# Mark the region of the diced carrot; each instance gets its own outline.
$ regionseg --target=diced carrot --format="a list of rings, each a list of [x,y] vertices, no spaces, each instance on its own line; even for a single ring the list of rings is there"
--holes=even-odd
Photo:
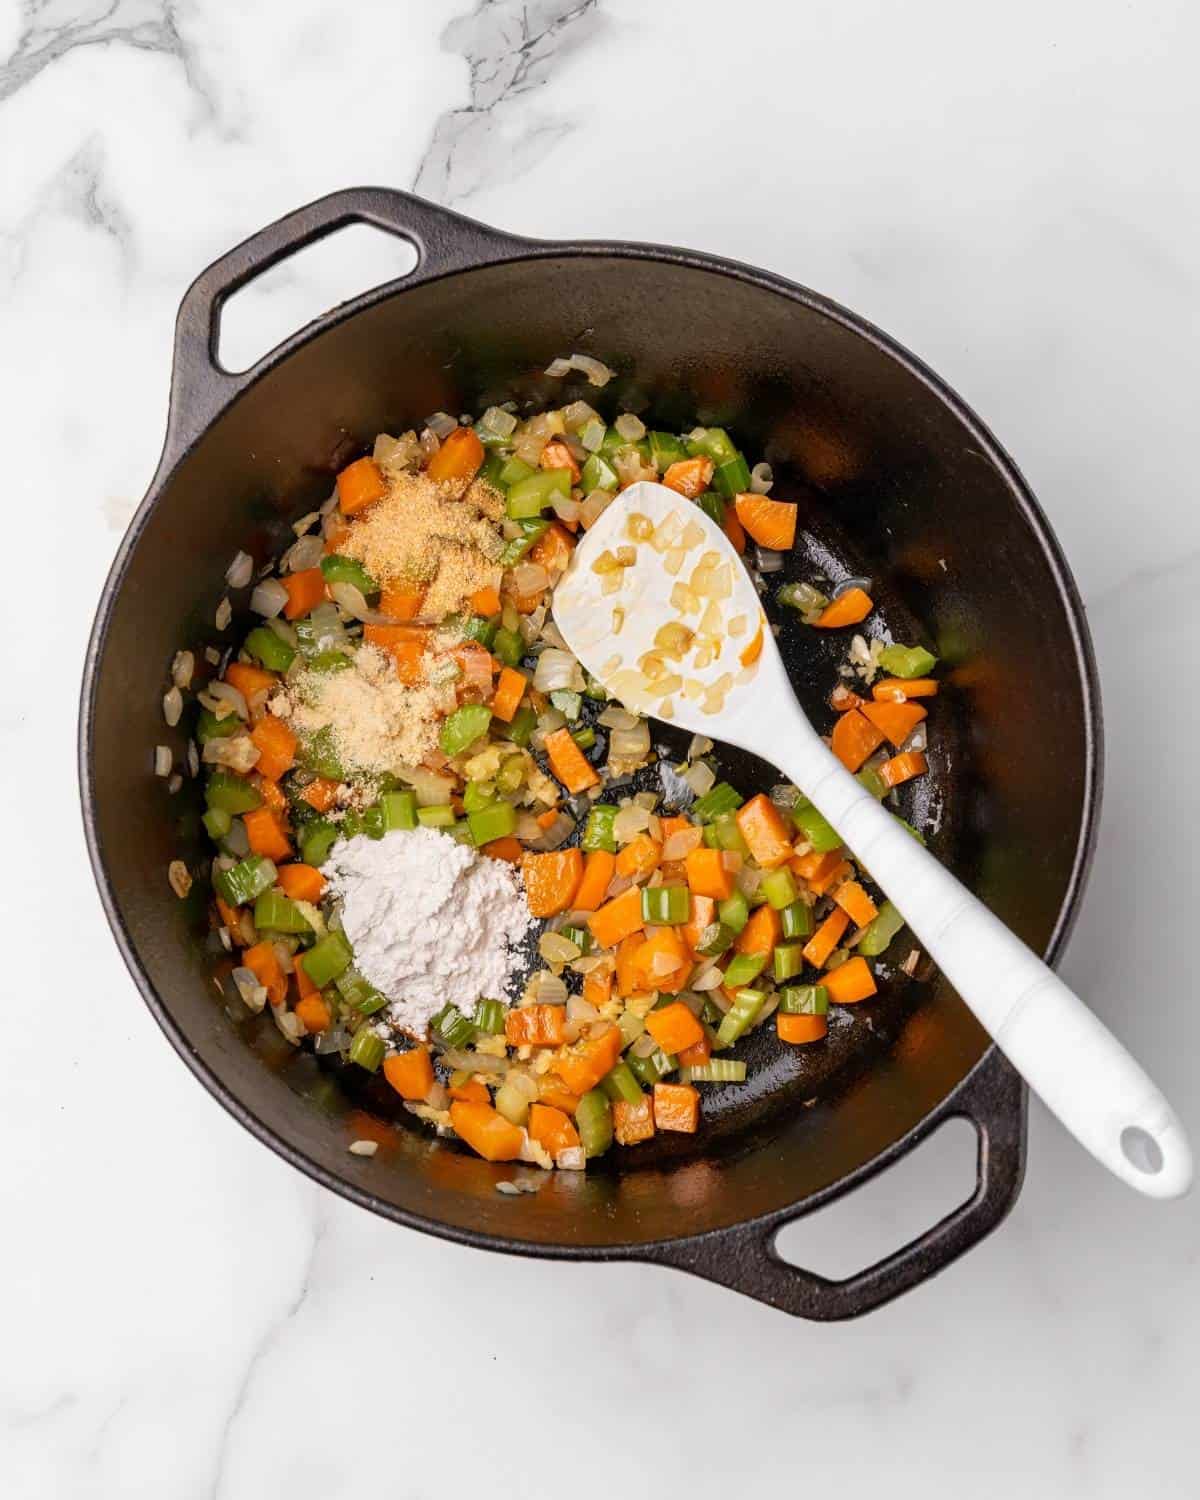
[[[772,500],[762,494],[742,493],[735,497],[734,506],[737,517],[745,531],[760,545],[771,550],[784,551],[791,549],[795,541],[798,508],[796,504]]]
[[[488,586],[473,593],[469,596],[468,601],[473,612],[477,616],[488,617],[500,613],[502,607],[498,590],[494,587]]]
[[[656,1083],[654,1087],[654,1121],[657,1129],[686,1133],[696,1133],[699,1121],[699,1092],[690,1085]]]
[[[837,712],[842,713],[861,706],[864,701],[860,696],[843,683],[838,683],[831,692],[829,701],[831,707]]]
[[[518,1127],[513,1125],[490,1105],[456,1100],[451,1102],[450,1111],[452,1126],[463,1141],[482,1157],[489,1161],[506,1161],[519,1158],[524,1145],[524,1132]]]
[[[727,505],[725,511],[723,529],[731,543],[739,554],[744,554],[746,549],[746,539],[744,531],[733,507]]]
[[[526,1128],[530,1138],[540,1144],[552,1158],[556,1158],[559,1152],[580,1146],[580,1138],[572,1121],[566,1113],[560,1109],[538,1102],[531,1104]]]
[[[225,680],[248,700],[261,692],[270,690],[278,680],[275,674],[250,664],[232,660],[226,668]]]
[[[716,920],[716,905],[714,897],[693,894],[691,900],[691,912],[688,922],[679,927],[680,934],[690,950],[694,951],[705,929]]]
[[[565,469],[570,472],[572,485],[578,484],[581,476],[581,471],[577,462],[564,442],[552,439],[543,449],[539,459],[539,466],[543,469]]]
[[[323,550],[326,555],[339,554],[344,543],[349,539],[352,529],[348,524],[333,530],[325,537]]]
[[[822,1039],[827,1033],[827,1019],[825,1015],[805,1015],[776,1012],[776,1025],[777,1035],[781,1041],[793,1044],[800,1044],[814,1042]]]
[[[782,923],[778,910],[765,902],[753,911],[738,937],[735,946],[735,952],[743,954],[766,954],[769,958],[782,935]]]
[[[706,457],[697,457],[675,462],[668,466],[661,481],[664,486],[694,500],[707,489],[712,479],[714,468],[712,461]]]
[[[426,470],[429,477],[440,482],[460,482],[472,479],[484,462],[485,455],[483,445],[473,429],[467,426],[459,426],[444,438],[440,446],[427,463]]]
[[[824,920],[802,950],[802,955],[805,961],[818,969],[823,968],[849,926],[850,918],[841,908],[836,908]]]
[[[546,592],[543,588],[528,594],[519,594],[514,591],[510,595],[513,606],[520,614],[531,614],[536,610],[546,597]]]
[[[572,1116],[579,1103],[579,1096],[568,1090],[560,1078],[554,1072],[539,1076],[539,1099],[552,1107],[562,1110]]]
[[[364,641],[385,651],[393,658],[400,681],[407,685],[416,685],[423,680],[423,662],[429,639],[429,632],[425,627],[403,624],[391,625],[366,623],[363,630]]]
[[[643,940],[640,930],[628,935],[620,941],[616,953],[616,970],[615,977],[618,997],[624,998],[637,993],[640,987],[637,963],[637,954]]]
[[[534,917],[549,917],[570,909],[583,875],[583,855],[577,847],[544,853],[527,852],[523,857],[522,866],[530,912]]]
[[[491,705],[493,715],[506,723],[511,723],[528,685],[526,674],[505,665],[500,674]]]
[[[581,1096],[600,1082],[614,1067],[623,1047],[622,1032],[613,1024],[601,1035],[591,1037],[562,1050],[555,1059],[555,1069],[571,1092]]]
[[[892,788],[925,773],[928,768],[927,758],[922,751],[909,751],[896,756],[880,765],[879,771],[881,778],[888,787]]]
[[[512,836],[504,836],[483,845],[481,852],[489,857],[503,860],[515,864],[521,861],[524,851],[518,840]]]
[[[278,863],[291,857],[292,849],[277,815],[268,808],[264,806],[243,814],[243,820],[251,851],[268,858]]]
[[[304,965],[297,963],[293,969],[293,973],[299,998],[303,999],[311,995],[320,993],[320,987],[310,978]]]
[[[293,899],[315,904],[320,900],[327,883],[326,879],[317,868],[306,864],[297,862],[282,867],[278,870],[277,882],[286,895]]]
[[[795,836],[780,810],[761,792],[738,809],[735,816],[739,830],[754,859],[764,868],[772,868],[781,864],[790,857]]]
[[[472,1078],[460,1085],[451,1085],[448,1089],[450,1098],[472,1103],[479,1103],[487,1105],[491,1103],[491,1096],[486,1086],[481,1081]]]
[[[676,993],[684,986],[691,971],[692,963],[682,940],[674,927],[664,926],[658,928],[640,944],[634,959],[640,988],[644,990],[657,990],[664,993]],[[662,967],[669,960],[672,967]]]
[[[407,623],[416,619],[419,614],[424,597],[424,590],[398,585],[381,590],[379,605],[379,611],[397,623]]]
[[[383,1063],[383,1073],[388,1083],[406,1100],[421,1101],[427,1096],[434,1083],[434,1073],[428,1048],[417,1046],[409,1050],[386,1057]]]
[[[255,785],[265,804],[283,820],[287,821],[288,809],[287,797],[277,781],[258,774],[254,779]]]
[[[240,915],[237,909],[230,906],[218,895],[215,899],[221,923],[236,939],[240,929]]]
[[[680,1051],[677,1055],[677,1060],[680,1066],[699,1066],[709,1061],[712,1054],[712,1044],[706,1032],[698,1042]]]
[[[739,662],[744,667],[748,667],[758,660],[761,655],[764,643],[763,625],[761,620],[754,636],[739,654]]]
[[[884,740],[883,732],[873,724],[856,708],[851,708],[839,716],[833,728],[831,746],[835,755],[849,771],[856,772]]]
[[[646,1094],[636,1102],[621,1098],[613,1101],[612,1110],[614,1135],[618,1145],[634,1145],[653,1137],[655,1133],[653,1101],[650,1095]]]
[[[872,691],[874,699],[881,701],[901,702],[913,699],[936,696],[939,690],[939,681],[929,678],[917,679],[885,679],[875,684]]]
[[[842,908],[858,927],[865,927],[878,913],[878,909],[862,886],[856,880],[849,880],[842,884],[835,893],[834,899],[837,905]]]
[[[927,710],[919,703],[884,701],[866,703],[861,711],[891,743],[898,748],[903,744],[919,723],[927,717]]]
[[[574,548],[574,544],[565,529],[557,522],[552,522],[535,543],[529,554],[531,562],[545,568],[552,576],[568,567]]]
[[[287,574],[281,580],[289,597],[284,607],[285,617],[290,621],[305,616],[325,598],[325,581],[324,576],[319,567]]]
[[[610,1001],[614,982],[614,974],[611,968],[598,968],[590,971],[584,978],[582,989],[582,999],[598,1009]]]
[[[544,831],[550,828],[555,822],[558,816],[557,809],[552,807],[536,815],[535,820],[539,828]]]
[[[545,737],[544,747],[553,773],[569,792],[576,794],[598,784],[600,779],[596,771],[585,757],[565,726]]]
[[[605,850],[595,850],[586,854],[583,876],[573,899],[575,909],[587,912],[595,911],[603,902],[615,869],[615,855]]]
[[[789,866],[793,871],[811,884],[827,879],[831,872],[845,861],[841,845],[836,849],[822,853],[814,851],[792,858]]]
[[[675,1055],[707,1039],[706,1033],[695,1015],[682,1001],[677,1001],[650,1012],[646,1017],[646,1028],[666,1054]]]
[[[660,825],[661,837],[664,843],[674,834],[692,829],[694,826],[689,819],[683,816],[676,815],[660,819]]]
[[[509,1046],[561,1046],[566,1039],[565,1031],[566,1021],[565,1006],[553,1004],[536,1004],[510,1009],[507,1013],[505,1021],[505,1037]]]
[[[857,955],[821,977],[821,984],[828,990],[828,999],[840,1004],[850,1004],[869,998],[878,992],[871,970],[863,957]]]
[[[861,623],[870,614],[874,607],[873,599],[858,586],[847,590],[828,605],[813,623],[820,628],[833,629]]]
[[[693,896],[704,896],[719,900],[729,899],[733,888],[733,875],[724,865],[721,850],[701,846],[689,853],[685,860],[686,879]]]
[[[263,941],[245,949],[242,955],[242,965],[253,972],[261,985],[267,990],[268,998],[272,1005],[281,1005],[286,998],[288,983],[272,943]]]
[[[317,778],[300,791],[299,797],[319,813],[327,812],[335,803],[339,782],[323,778]]]
[[[294,765],[297,746],[297,737],[288,725],[281,719],[269,713],[259,721],[250,732],[250,738],[261,754],[254,768],[262,776],[276,781]]]
[[[659,865],[661,858],[661,845],[644,832],[637,835],[632,841],[621,848],[616,857],[615,868],[618,875],[636,879],[648,877]]]
[[[386,483],[382,471],[371,457],[363,457],[343,469],[337,476],[337,488],[340,509],[344,515],[353,515],[378,499],[386,492]]]
[[[332,1014],[329,1004],[319,992],[299,999],[294,1008],[294,1013],[303,1026],[306,1034],[318,1034],[328,1030],[332,1022]]]

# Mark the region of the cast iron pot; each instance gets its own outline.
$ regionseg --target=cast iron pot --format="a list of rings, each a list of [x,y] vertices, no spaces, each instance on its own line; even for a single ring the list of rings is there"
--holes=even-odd
[[[702,1134],[617,1153],[581,1174],[553,1173],[538,1193],[514,1198],[494,1190],[502,1170],[402,1124],[371,1160],[348,1154],[347,1143],[390,1107],[387,1087],[290,1049],[270,1022],[216,996],[202,885],[183,903],[167,887],[168,861],[202,858],[192,787],[171,802],[148,769],[152,746],[165,738],[160,705],[173,652],[218,637],[211,618],[231,556],[244,546],[265,559],[295,517],[326,497],[334,472],[382,432],[409,427],[431,411],[468,412],[509,397],[545,405],[582,394],[611,413],[633,404],[652,427],[720,421],[776,466],[777,491],[803,505],[794,576],[869,574],[895,638],[928,640],[948,665],[948,686],[932,718],[931,775],[905,805],[945,861],[1029,944],[1053,959],[1068,933],[1085,880],[1097,814],[1102,736],[1094,665],[1079,598],[1048,524],[1010,459],[965,405],[920,362],[858,317],[784,278],[714,257],[641,244],[536,242],[509,236],[399,192],[368,188],[332,195],[264,229],[205,271],[185,295],[178,319],[167,438],[158,471],[119,551],[99,605],[81,689],[80,764],[85,831],[103,902],[122,953],[153,1015],[195,1075],[251,1132],[322,1184],[400,1223],[483,1248],[583,1260],[639,1259],[691,1271],[802,1317],[856,1316],[930,1277],[991,1230],[1014,1203],[1023,1175],[1027,1104],[1021,1083],[946,983],[893,977],[879,1000],[843,1015],[822,1048],[778,1049],[762,1034],[746,1087],[707,1092]],[[977,1187],[969,1200],[910,1244],[848,1280],[833,1282],[785,1262],[773,1248],[778,1229],[885,1169],[953,1116],[970,1119],[978,1134]],[[233,291],[299,248],[356,221],[406,238],[420,256],[413,274],[335,309],[238,376],[216,358],[220,306]],[[801,700],[818,716],[843,646],[790,623],[781,639]],[[541,372],[554,355],[588,350],[620,372],[607,391],[550,381]],[[731,753],[724,770],[744,785],[771,785],[772,769]]]

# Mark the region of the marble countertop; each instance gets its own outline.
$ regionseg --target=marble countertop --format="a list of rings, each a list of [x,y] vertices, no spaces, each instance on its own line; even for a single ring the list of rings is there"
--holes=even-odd
[[[85,859],[74,790],[75,683],[97,593],[162,442],[173,313],[193,274],[255,228],[326,191],[363,182],[407,187],[521,234],[675,241],[765,265],[851,305],[928,360],[980,411],[1025,470],[1073,562],[1095,633],[1108,721],[1107,797],[1094,878],[1063,972],[1142,1057],[1199,1138],[1193,960],[1198,713],[1188,683],[1200,565],[1194,455],[1200,229],[1194,189],[1196,10],[1177,0],[893,6],[844,0],[720,7],[707,0],[367,0],[350,7],[319,0],[3,0],[0,4],[0,379],[10,455],[7,508],[17,535],[1,597],[6,689],[0,715],[9,1022],[0,1056],[0,1124],[6,1146],[0,1264],[0,1488],[7,1497],[320,1497],[470,1493],[641,1495],[837,1485],[838,1493],[1112,1500],[1195,1496],[1194,1409],[1200,1294],[1197,1204],[1152,1205],[1107,1178],[1034,1103],[1026,1188],[1009,1221],[934,1283],[852,1326],[803,1325],[699,1280],[645,1266],[575,1266],[490,1256],[399,1229],[329,1195],[258,1146],[187,1076],[134,992],[106,928]],[[892,1247],[964,1191],[971,1173],[960,1138],[930,1144],[908,1169],[792,1235],[797,1256],[840,1270]],[[356,241],[345,265],[298,261],[246,303],[249,354],[387,270],[391,248]]]

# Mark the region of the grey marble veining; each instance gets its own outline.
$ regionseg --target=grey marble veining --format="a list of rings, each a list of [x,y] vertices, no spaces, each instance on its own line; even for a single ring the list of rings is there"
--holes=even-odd
[[[0,1091],[5,1160],[0,1258],[0,1492],[15,1499],[441,1495],[447,1486],[537,1496],[659,1495],[667,1482],[698,1497],[832,1485],[844,1496],[966,1494],[974,1500],[1191,1500],[1198,1491],[1190,1440],[1200,1306],[1197,1205],[1150,1206],[1108,1180],[1035,1105],[1027,1186],[1009,1222],[934,1283],[856,1326],[802,1326],[700,1281],[644,1266],[580,1267],[490,1256],[400,1230],[327,1195],[258,1146],[180,1068],[131,987],[103,922],[84,856],[73,791],[75,689],[95,597],[161,445],[174,310],[195,272],[259,225],[332,188],[370,181],[407,187],[524,235],[637,238],[694,245],[771,267],[854,306],[930,361],[982,413],[1028,475],[1074,563],[1096,636],[1108,725],[1108,788],[1096,870],[1064,972],[1161,1080],[1195,1135],[1200,1014],[1193,1001],[1197,709],[1188,682],[1200,553],[1193,456],[1200,229],[1192,183],[1198,12],[1177,0],[1006,5],[712,4],[710,0],[383,0],[226,4],[213,0],[28,0],[0,7],[0,409],[11,456],[5,496],[16,538],[0,595],[5,691],[0,697],[0,904],[10,936]],[[832,1234],[842,1246],[877,1242],[905,1219],[885,1183],[844,1203]],[[328,284],[300,258],[263,302],[302,322]],[[928,1173],[959,1170],[932,1146]]]

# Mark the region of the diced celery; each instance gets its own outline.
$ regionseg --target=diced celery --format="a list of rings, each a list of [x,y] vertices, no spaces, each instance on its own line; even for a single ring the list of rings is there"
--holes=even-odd
[[[345,771],[335,752],[331,728],[325,725],[300,743],[297,754],[298,761],[304,768],[325,779],[343,782],[346,778]]]
[[[417,809],[416,817],[419,825],[423,827],[440,828],[445,829],[453,827],[456,821],[455,815],[452,808],[448,804],[429,807],[422,807]]]
[[[358,589],[366,598],[379,592],[379,586],[359,561],[337,554],[329,554],[321,559],[320,568],[327,584],[346,583]]]
[[[698,506],[719,528],[724,529],[726,518],[726,505],[722,497],[714,491],[710,490],[704,492],[699,495],[696,502]]]
[[[795,902],[798,896],[798,890],[794,879],[789,869],[784,866],[772,870],[763,877],[760,887],[767,901],[774,909],[780,911]]]
[[[551,469],[538,471],[512,485],[507,492],[506,513],[511,519],[530,519],[538,517],[543,509],[550,505],[555,498],[569,499],[571,484],[570,470],[565,469]]]
[[[749,919],[749,904],[746,897],[742,891],[736,889],[729,898],[718,903],[717,912],[719,921],[732,930],[735,935],[741,932]]]
[[[596,1088],[585,1093],[580,1100],[575,1112],[575,1119],[585,1155],[589,1158],[601,1155],[609,1148],[613,1139],[613,1127],[610,1101],[602,1089]]]
[[[291,664],[296,654],[296,649],[267,626],[257,626],[249,632],[243,644],[244,649],[264,667],[272,671],[285,672]]]
[[[661,475],[674,463],[685,459],[689,456],[683,442],[674,434],[652,430],[648,435],[651,459]]]
[[[522,748],[528,747],[537,722],[537,714],[529,705],[522,705],[516,711],[511,721],[507,724],[500,722],[496,724],[496,732],[514,744]]]
[[[727,463],[718,465],[714,471],[713,484],[720,493],[730,499],[749,490],[751,476],[749,468],[742,456],[739,454]]]
[[[566,924],[559,929],[559,935],[566,940],[575,943],[580,949],[582,954],[588,954],[592,948],[592,936],[588,928],[571,924]]]
[[[486,781],[467,781],[462,797],[465,814],[477,812],[490,805],[495,801],[496,790],[494,782]]]
[[[694,1082],[742,1082],[746,1079],[747,1066],[744,1060],[714,1058],[709,1059],[706,1063],[692,1066],[686,1070],[686,1079],[681,1072],[681,1081]]]
[[[746,988],[738,989],[731,1010],[723,1017],[718,1030],[718,1043],[722,1046],[730,1046],[746,1031],[758,1014],[766,998],[765,992]]]
[[[213,883],[218,892],[230,906],[239,906],[255,900],[264,891],[275,884],[277,873],[276,867],[270,859],[253,853],[229,869],[214,872]]]
[[[595,730],[590,726],[585,726],[572,732],[571,737],[581,750],[586,750],[593,748],[596,742]]]
[[[201,820],[210,837],[215,842],[222,840],[230,831],[232,824],[232,815],[224,809],[219,807],[209,807],[203,816]]]
[[[795,901],[783,909],[780,914],[783,938],[788,939],[810,936],[813,930],[813,916],[812,909],[802,901]]]
[[[533,476],[539,471],[515,456],[510,456],[504,463],[499,475],[500,484],[506,489],[517,483]]]
[[[892,676],[904,679],[911,679],[927,676],[936,666],[939,659],[920,646],[906,646],[899,643],[885,647],[880,656],[879,663],[883,670]]]
[[[904,919],[893,903],[886,900],[880,907],[877,914],[867,925],[857,945],[858,952],[865,957],[876,957],[883,954],[904,925]]]
[[[297,835],[300,855],[303,862],[315,866],[320,866],[328,856],[330,850],[340,836],[340,831],[337,825],[323,818],[310,820],[299,827]]]
[[[746,985],[756,979],[766,965],[767,956],[764,952],[752,954],[736,954],[730,961],[725,971],[724,980],[724,989],[734,989]]]
[[[226,770],[218,769],[210,775],[205,791],[206,802],[210,808],[219,809],[230,814],[238,814],[258,808],[262,802],[262,797],[255,787],[246,779]]]
[[[613,827],[614,821],[620,809],[617,805],[597,803],[590,808],[580,846],[584,852],[605,851],[611,853],[616,853],[616,843]]]
[[[715,832],[716,846],[726,851],[739,853],[744,857],[749,856],[749,849],[741,833],[734,813],[721,813],[709,825]]]
[[[859,771],[856,775],[855,779],[878,800],[885,798],[890,790],[883,778],[875,767],[868,766]]]
[[[686,439],[686,448],[689,455],[709,457],[717,466],[726,463],[738,457],[738,450],[725,430],[719,427],[707,427],[700,435]]]
[[[416,793],[411,790],[385,792],[380,799],[385,830],[413,830],[417,825]]]
[[[818,853],[829,852],[840,847],[843,841],[839,835],[813,805],[810,803],[806,805],[797,804],[792,810],[792,820],[799,831]]]
[[[460,754],[487,732],[492,716],[491,710],[484,705],[468,704],[455,709],[443,723],[440,733],[440,745],[443,753],[448,756]]]
[[[487,1035],[498,1035],[504,1033],[507,1009],[500,1000],[481,997],[477,1004],[473,1023],[476,1030]]]
[[[584,463],[581,473],[581,486],[585,494],[597,489],[608,491],[615,491],[619,483],[618,475],[606,459],[599,453],[592,453]]]
[[[802,942],[778,943],[773,952],[773,973],[777,983],[793,978],[802,972],[804,964]]]
[[[670,1057],[659,1048],[655,1048],[648,1056],[639,1056],[631,1051],[626,1053],[625,1060],[630,1069],[641,1083],[649,1087],[670,1073],[675,1066],[674,1059]]]
[[[569,722],[575,722],[579,717],[582,707],[582,697],[580,693],[569,689],[558,689],[550,693],[550,700],[553,707],[563,714]]]
[[[464,618],[458,622],[459,628],[465,638],[475,641],[487,648],[492,648],[497,631],[495,623],[481,616],[472,615]]]
[[[780,990],[779,1011],[785,1014],[823,1015],[828,1012],[828,990],[822,985],[804,985],[802,986],[787,986]]]
[[[352,950],[341,933],[331,930],[298,960],[313,983],[322,988],[337,979],[351,963],[353,956]]]
[[[691,897],[686,886],[661,886],[656,887],[643,887],[641,895],[643,921],[650,924],[683,925],[690,919]]]
[[[501,627],[496,630],[491,646],[492,653],[506,666],[516,667],[525,654],[525,646],[518,632]]]
[[[334,983],[338,992],[345,1003],[366,1016],[375,1013],[387,1004],[386,998],[369,982],[354,965],[350,965],[335,978]]]
[[[256,928],[288,933],[307,933],[311,931],[311,924],[292,900],[278,889],[268,889],[257,897],[254,910],[254,923]]]
[[[459,1049],[469,1044],[474,1039],[476,1027],[453,1003],[448,1003],[431,1019],[431,1028],[446,1046]]]
[[[516,830],[517,812],[513,804],[503,801],[499,801],[467,815],[467,822],[472,842],[478,847],[511,834]]]
[[[350,1061],[373,1073],[379,1068],[386,1051],[385,1043],[370,1026],[360,1026],[355,1033],[348,1050],[348,1057]]]
[[[700,935],[695,951],[703,957],[717,957],[729,949],[736,935],[732,929],[723,922],[718,921],[704,928]]]
[[[643,1096],[642,1088],[627,1062],[622,1060],[617,1063],[611,1071],[601,1082],[600,1086],[610,1100],[622,1099],[631,1103],[639,1103]]]
[[[195,729],[195,737],[202,746],[215,739],[229,737],[245,728],[243,720],[235,713],[230,713],[221,719],[208,709],[200,709]]]
[[[714,820],[720,815],[733,812],[741,806],[744,800],[731,785],[725,782],[718,782],[705,794],[694,801],[690,809],[691,816],[700,823]]]

